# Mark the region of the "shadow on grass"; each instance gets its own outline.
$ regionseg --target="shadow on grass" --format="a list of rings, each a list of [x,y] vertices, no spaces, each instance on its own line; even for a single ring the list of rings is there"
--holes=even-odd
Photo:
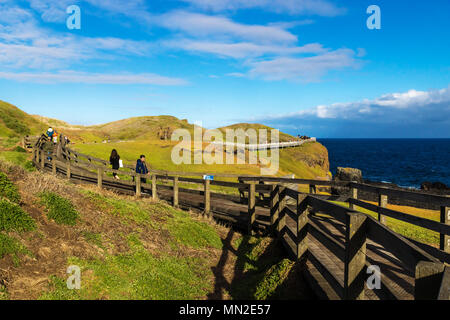
[[[236,250],[232,243],[235,232],[231,229],[226,237],[223,241],[223,252],[216,267],[212,268],[215,278],[215,285],[214,290],[208,297],[209,299],[220,300],[228,297],[224,295],[227,293],[231,299],[242,300],[290,299],[301,300],[308,300],[315,299],[314,295],[304,279],[301,270],[301,264],[287,259],[282,244],[276,239],[265,237],[257,237],[243,236],[238,239],[237,248]],[[231,267],[226,263],[232,254],[237,258],[232,270],[225,270]]]

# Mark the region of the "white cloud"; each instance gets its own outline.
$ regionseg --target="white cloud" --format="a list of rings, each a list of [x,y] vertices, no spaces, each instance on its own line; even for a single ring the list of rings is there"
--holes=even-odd
[[[245,74],[243,73],[237,72],[234,72],[230,73],[225,74],[228,76],[242,78],[240,77],[245,77]]]
[[[249,25],[234,22],[228,18],[219,16],[213,16],[183,11],[174,11],[154,18],[155,23],[168,29],[175,31],[180,31],[190,36],[201,37],[205,37],[212,36],[216,39],[236,39],[247,40],[259,43],[291,43],[297,41],[297,37],[293,34],[285,30],[279,26]]]
[[[177,78],[166,77],[155,74],[109,74],[89,73],[70,71],[63,71],[56,73],[29,73],[25,72],[21,73],[5,72],[0,72],[0,78],[10,80],[40,83],[73,83],[96,84],[139,84],[158,85],[171,86],[188,84],[185,80]]]
[[[168,39],[154,42],[129,40],[111,37],[99,38],[90,38],[68,33],[58,33],[39,26],[32,13],[17,7],[7,7],[11,14],[8,21],[0,21],[0,66],[9,68],[58,69],[72,68],[78,63],[86,63],[97,60],[111,60],[130,55],[145,56],[151,54],[153,48],[179,49],[189,52],[210,54],[222,58],[238,59],[243,69],[239,74],[251,78],[258,78],[268,80],[286,80],[317,81],[329,71],[358,66],[357,58],[366,54],[362,48],[357,53],[348,49],[333,50],[325,48],[320,43],[298,44],[298,36],[287,30],[293,27],[313,23],[311,19],[286,22],[275,22],[265,25],[251,25],[236,22],[225,16],[209,15],[179,10],[157,15],[147,12],[145,0],[132,0],[125,2],[118,0],[89,0],[81,1],[60,0],[30,0],[30,7],[37,11],[45,21],[59,21],[69,4],[81,4],[86,3],[107,12],[130,17],[141,23],[164,28],[172,32]],[[267,9],[271,5],[291,13],[330,13],[336,8],[327,1],[292,0],[276,0],[272,4],[264,0],[251,0],[246,2],[237,0],[217,1],[194,1],[196,6],[205,8],[209,6],[215,11],[244,8],[256,8]]]
[[[366,99],[361,101],[345,103],[336,103],[329,105],[322,105],[309,109],[290,114],[270,117],[270,119],[289,119],[298,121],[298,119],[314,119],[312,118],[327,119],[362,120],[373,122],[380,122],[405,121],[409,122],[421,119],[436,119],[442,121],[450,121],[450,87],[438,90],[423,91],[411,90],[401,93],[394,93],[386,94],[372,100]]]
[[[252,43],[253,42],[236,42],[228,43],[208,41],[201,41],[186,39],[175,40],[165,41],[163,45],[173,48],[177,48],[193,52],[211,53],[220,56],[240,59],[252,57],[259,57],[265,55],[286,55],[312,53],[317,54],[326,52],[322,45],[317,43],[308,44],[303,46],[265,45]]]
[[[41,16],[42,20],[46,22],[63,22],[67,19],[67,15],[66,11],[67,7],[79,1],[73,0],[30,0],[29,3],[31,8],[38,12]]]
[[[193,6],[206,10],[219,11],[257,8],[272,12],[295,14],[315,14],[323,16],[334,16],[339,15],[345,12],[345,10],[334,5],[331,1],[323,0],[182,0],[185,2],[189,3]]]
[[[0,1],[0,23],[4,23],[11,24],[22,22],[30,18],[31,14],[27,11],[21,8],[17,7],[11,7],[4,5],[3,6]]]
[[[29,12],[16,7],[10,7],[8,12],[16,13],[6,21],[6,19],[0,20],[0,65],[11,68],[21,68],[25,67],[34,68],[55,68],[66,67],[77,62],[103,58],[104,59],[109,59],[113,57],[128,55],[148,55],[151,51],[152,45],[148,42],[110,37],[102,38],[94,38],[84,37],[66,33],[59,34],[38,26],[37,22]]]
[[[424,91],[410,90],[406,92],[386,94],[374,99],[366,99],[361,101],[323,105],[293,113],[279,115],[267,116],[251,119],[252,122],[263,123],[273,127],[286,128],[293,133],[301,132],[308,135],[322,137],[348,137],[359,138],[370,137],[375,138],[436,137],[450,137],[450,86],[444,89]],[[249,119],[240,119],[239,121],[249,122]]]
[[[69,15],[66,12],[67,7],[74,4],[80,6],[82,14],[86,8],[85,4],[95,7],[101,10],[101,14],[109,13],[132,17],[133,18],[138,18],[143,20],[148,19],[150,15],[146,10],[146,5],[144,0],[82,0],[29,0],[30,7],[38,13],[43,21],[46,22],[60,23],[65,21]]]
[[[270,60],[258,61],[253,61],[249,63],[251,67],[248,75],[255,77],[261,77],[268,80],[281,80],[286,79],[306,81],[318,81],[320,77],[330,71],[351,67],[358,67],[358,62],[355,58],[355,51],[348,49],[339,49],[337,50],[328,52],[310,57],[278,57]]]
[[[248,25],[235,22],[223,16],[213,16],[183,11],[173,11],[153,19],[153,23],[179,33],[174,37],[168,40],[161,41],[162,46],[171,49],[175,48],[190,52],[210,54],[223,58],[239,59],[247,77],[268,80],[300,80],[305,82],[318,81],[324,75],[330,71],[356,67],[360,64],[357,58],[365,55],[365,49],[359,48],[356,52],[349,49],[342,49],[332,50],[324,48],[320,43],[311,43],[299,46],[297,36],[286,30],[301,22],[285,23],[274,23],[267,25]]]
[[[151,54],[151,49],[156,45],[146,41],[139,41],[110,37],[85,37],[68,33],[58,33],[39,26],[37,21],[30,12],[10,5],[6,11],[12,14],[6,18],[0,18],[0,66],[2,70],[0,78],[18,81],[49,83],[62,83],[121,84],[177,85],[187,84],[185,80],[177,78],[167,77],[151,73],[129,74],[119,74],[109,73],[105,74],[70,71],[48,71],[61,69],[65,70],[81,63],[116,61],[122,57],[131,56],[146,56]],[[46,15],[54,11],[46,9],[59,5],[52,1],[33,1],[30,5],[44,10]]]
[[[89,4],[100,8],[104,10],[113,12],[126,14],[128,12],[133,12],[135,13],[139,11],[145,11],[146,5],[144,0],[126,0],[128,1],[120,0],[84,0]]]

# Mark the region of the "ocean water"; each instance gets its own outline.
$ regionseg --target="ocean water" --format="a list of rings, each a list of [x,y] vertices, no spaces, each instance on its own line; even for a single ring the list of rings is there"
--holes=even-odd
[[[394,183],[401,186],[407,187],[420,188],[420,184],[425,181],[429,181],[433,182],[438,181],[450,186],[450,139],[316,139],[328,149],[330,164],[330,170],[334,176],[337,167],[352,167],[362,170],[363,178],[374,181],[380,181]]]

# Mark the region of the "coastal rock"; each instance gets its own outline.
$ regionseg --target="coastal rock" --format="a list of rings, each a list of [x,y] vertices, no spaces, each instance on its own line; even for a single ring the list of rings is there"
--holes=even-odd
[[[333,177],[333,181],[352,181],[356,182],[361,183],[363,182],[362,171],[356,168],[348,168],[338,167],[336,173],[337,174]],[[349,194],[350,190],[349,188],[345,187],[339,187],[333,186],[331,189],[331,194],[336,195],[342,195]]]
[[[362,173],[360,169],[354,168],[348,168],[338,167],[334,179],[336,181],[352,181],[362,183],[363,181]]]
[[[421,190],[430,191],[445,191],[450,190],[450,188],[446,185],[444,183],[438,182],[429,182],[427,181],[422,183],[420,188]]]

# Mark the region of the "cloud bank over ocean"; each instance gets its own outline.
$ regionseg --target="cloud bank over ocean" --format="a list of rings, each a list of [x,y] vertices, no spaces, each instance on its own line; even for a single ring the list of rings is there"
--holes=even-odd
[[[449,87],[437,90],[423,91],[410,90],[406,92],[386,94],[372,100],[366,99],[361,101],[342,103],[336,103],[329,105],[319,105],[313,108],[292,113],[253,119],[257,122],[262,122],[294,134],[298,133],[312,135],[319,137],[352,137],[356,138],[373,137],[415,137],[419,138],[436,137],[450,138],[450,85]]]

